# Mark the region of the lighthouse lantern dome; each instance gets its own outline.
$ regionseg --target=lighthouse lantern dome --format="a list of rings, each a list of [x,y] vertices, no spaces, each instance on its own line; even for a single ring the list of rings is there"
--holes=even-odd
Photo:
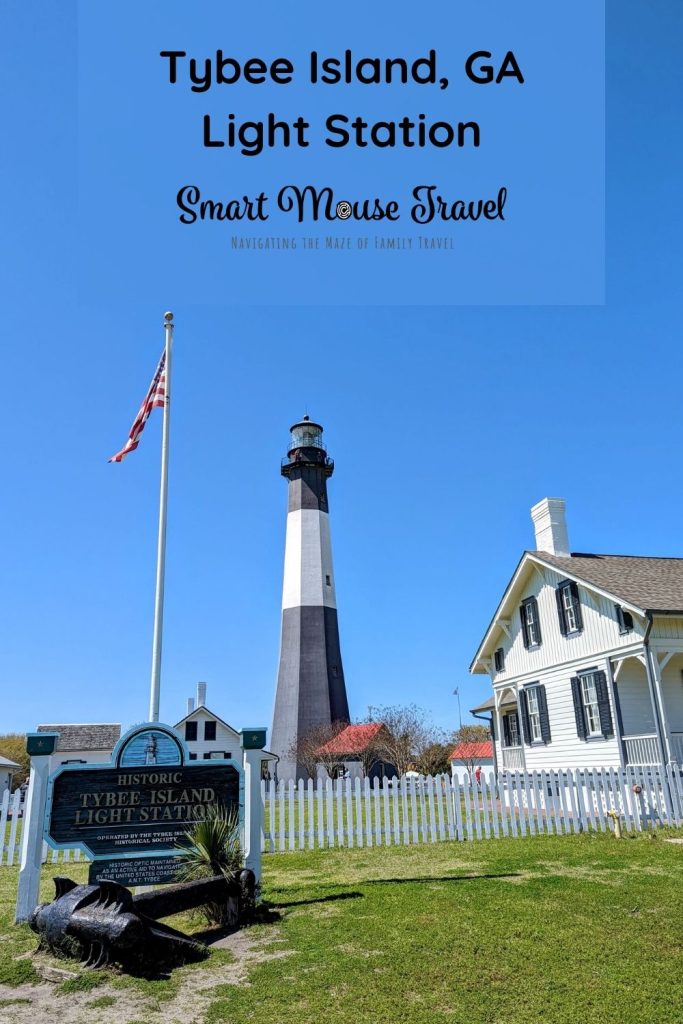
[[[299,448],[315,448],[325,451],[325,445],[322,440],[323,429],[321,425],[311,421],[308,416],[304,416],[302,420],[291,426],[290,431],[291,436],[288,451],[291,452]]]

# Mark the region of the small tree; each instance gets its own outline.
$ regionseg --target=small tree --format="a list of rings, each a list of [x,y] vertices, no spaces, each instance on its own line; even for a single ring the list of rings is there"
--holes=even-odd
[[[0,755],[18,764],[20,768],[14,771],[12,778],[12,789],[14,790],[18,787],[28,778],[30,767],[30,758],[26,750],[26,735],[12,733],[0,735]]]
[[[368,721],[381,722],[386,728],[377,736],[376,747],[379,757],[394,766],[399,776],[404,775],[415,764],[422,770],[421,764],[432,763],[432,757],[426,753],[430,747],[444,742],[445,736],[442,731],[433,726],[426,712],[413,704],[404,706],[368,707]]]
[[[475,724],[467,724],[462,726],[454,733],[453,740],[453,746],[486,742],[490,740],[490,731],[486,726]],[[479,759],[470,752],[466,752],[465,755],[456,760],[465,766],[471,776],[479,763]]]
[[[434,775],[446,773],[450,773],[450,763],[449,756],[452,749],[452,744],[440,742],[432,742],[421,751],[416,760],[416,766],[418,771],[425,775]]]

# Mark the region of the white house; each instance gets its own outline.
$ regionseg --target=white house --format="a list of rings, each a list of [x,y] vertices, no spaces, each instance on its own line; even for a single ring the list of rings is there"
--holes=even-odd
[[[524,552],[495,612],[469,670],[490,676],[494,692],[492,715],[498,768],[534,769],[683,763],[683,559],[676,558],[570,553],[563,500],[545,498],[531,510],[537,549]]]
[[[105,763],[110,760],[113,749],[121,734],[121,725],[109,723],[87,723],[85,724],[66,724],[38,725],[37,732],[58,732],[59,736],[54,753],[50,757],[49,771],[52,772],[62,765],[71,764]]]
[[[13,774],[20,769],[20,765],[4,757],[0,756],[0,801],[6,790],[11,790],[12,778]]]
[[[173,726],[187,744],[190,760],[233,759],[239,762],[242,756],[239,732],[206,706],[207,683],[203,682],[197,683],[196,698],[187,698],[187,715]],[[268,760],[273,762],[277,760],[276,755],[270,754]]]

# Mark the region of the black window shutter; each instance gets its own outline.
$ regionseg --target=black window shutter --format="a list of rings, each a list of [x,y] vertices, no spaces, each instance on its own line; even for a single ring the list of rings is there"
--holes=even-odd
[[[578,585],[573,581],[569,583],[577,626],[577,630],[583,630],[583,623],[581,605],[579,597]]]
[[[568,631],[564,606],[563,601],[563,592],[564,588],[561,586],[556,589],[555,593],[556,597],[560,630],[562,635],[566,636]]]
[[[495,722],[495,716],[492,714],[490,722],[490,727],[491,741],[495,741],[496,737]]]
[[[531,599],[533,610],[533,615],[538,646],[542,643],[542,637],[537,599],[535,597]]]
[[[509,721],[509,717],[506,713],[502,719],[503,724],[504,744],[505,747],[509,747],[511,744],[510,727]]]
[[[609,738],[614,735],[614,731],[610,706],[609,693],[607,685],[606,675],[602,670],[594,673],[600,718],[601,730],[604,737]]]
[[[530,645],[530,641],[526,618],[526,609],[524,603],[520,607],[520,615],[523,639],[524,647],[528,649]]]
[[[537,688],[541,734],[542,741],[546,744],[550,743],[551,738],[548,709],[546,695],[546,689],[544,685],[539,685]]]
[[[579,677],[572,677],[571,682],[572,692],[576,722],[577,736],[585,741],[587,735],[584,711],[581,693],[581,685]]]
[[[522,728],[524,741],[528,746],[532,742],[528,708],[527,694],[524,690],[520,690],[519,697],[521,714]]]

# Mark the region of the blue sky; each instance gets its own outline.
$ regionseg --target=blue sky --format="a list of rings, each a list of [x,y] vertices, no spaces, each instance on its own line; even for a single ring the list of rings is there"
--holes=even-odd
[[[97,720],[135,723],[147,716],[161,415],[154,413],[138,451],[118,467],[105,461],[123,442],[161,351],[163,305],[174,309],[177,321],[168,544],[167,600],[161,718],[175,722],[198,679],[209,682],[209,705],[234,725],[270,724],[277,662],[286,487],[278,472],[289,425],[306,410],[322,421],[337,470],[329,488],[342,647],[351,709],[360,718],[369,704],[419,702],[446,728],[457,724],[453,686],[460,685],[465,708],[487,696],[487,679],[467,677],[469,661],[522,548],[533,544],[528,508],[545,494],[567,498],[570,541],[575,550],[682,555],[680,258],[681,72],[675,40],[683,38],[683,11],[675,4],[608,3],[607,94],[607,304],[594,307],[275,308],[185,305],[181,295],[130,301],[114,280],[107,303],[75,296],[80,261],[74,217],[77,183],[75,126],[65,114],[76,103],[68,4],[59,16],[37,5],[14,11],[4,27],[0,93],[13,101],[3,115],[12,146],[4,151],[0,408],[3,466],[0,679],[4,695],[0,731],[31,729],[39,722]],[[21,72],[22,49],[31,37],[55,43],[28,75]]]

